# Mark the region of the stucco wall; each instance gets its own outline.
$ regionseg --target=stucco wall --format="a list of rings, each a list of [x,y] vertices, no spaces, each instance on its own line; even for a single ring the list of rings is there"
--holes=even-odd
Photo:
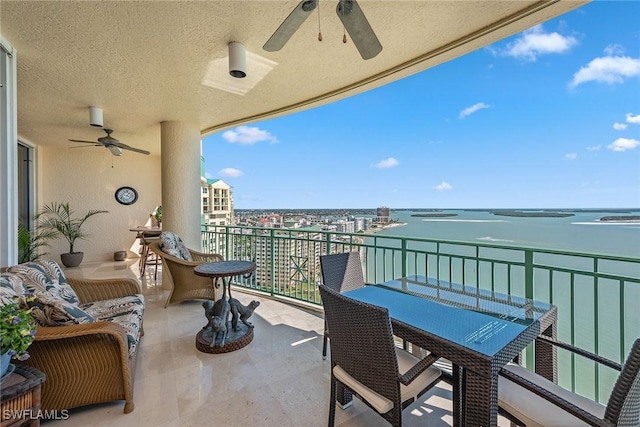
[[[86,230],[90,235],[87,240],[77,240],[74,249],[85,253],[83,262],[112,260],[114,250],[137,250],[135,235],[129,228],[147,223],[156,206],[161,204],[161,176],[159,156],[145,155],[125,151],[121,157],[114,157],[105,147],[90,147],[74,149],[38,146],[36,157],[37,182],[36,189],[37,205],[36,210],[49,203],[67,201],[78,216],[83,216],[89,209],[102,209],[110,212],[89,218],[85,224]],[[131,186],[138,191],[138,201],[130,206],[122,205],[115,200],[115,191],[122,186]],[[52,242],[47,252],[51,253],[46,257],[60,262],[59,253],[68,252],[68,245],[63,237]],[[132,251],[128,256],[137,256]]]

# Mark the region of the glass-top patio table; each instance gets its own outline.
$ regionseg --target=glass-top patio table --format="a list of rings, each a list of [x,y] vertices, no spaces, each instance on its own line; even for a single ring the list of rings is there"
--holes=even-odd
[[[353,299],[388,308],[395,335],[452,362],[454,387],[453,406],[454,426],[496,426],[498,409],[498,375],[501,368],[520,354],[524,348],[542,334],[555,338],[556,332],[557,308],[550,304],[447,282],[439,281],[421,276],[411,276],[343,293]],[[536,372],[555,382],[557,378],[555,350],[553,346],[538,342],[536,346]]]

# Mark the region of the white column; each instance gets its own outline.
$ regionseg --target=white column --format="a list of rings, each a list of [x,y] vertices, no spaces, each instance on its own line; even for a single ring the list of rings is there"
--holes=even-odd
[[[161,123],[161,150],[162,204],[163,211],[162,226],[163,230],[170,230],[181,236],[187,247],[201,251],[201,218],[200,155],[200,131],[198,125],[189,123],[171,121]]]
[[[16,264],[18,260],[17,239],[18,212],[17,183],[17,126],[16,55],[12,47],[0,35],[0,97],[0,228],[0,268]]]

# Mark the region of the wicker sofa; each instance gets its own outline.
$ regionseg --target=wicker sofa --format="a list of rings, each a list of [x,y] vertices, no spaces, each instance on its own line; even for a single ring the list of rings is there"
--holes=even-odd
[[[21,303],[33,308],[32,313],[38,324],[35,339],[29,348],[30,358],[21,363],[32,366],[46,374],[46,380],[42,387],[42,402],[41,409],[46,411],[69,409],[95,403],[124,400],[124,414],[134,410],[133,389],[139,340],[143,334],[142,321],[145,302],[136,279],[91,279],[66,277],[55,261],[38,261],[10,267],[0,275],[0,303],[5,303],[17,295]],[[34,298],[24,299],[25,293],[33,293]]]

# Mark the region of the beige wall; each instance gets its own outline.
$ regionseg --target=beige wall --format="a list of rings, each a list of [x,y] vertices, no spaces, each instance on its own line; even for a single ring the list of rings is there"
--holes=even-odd
[[[83,262],[112,260],[114,251],[136,249],[135,233],[128,228],[146,224],[155,207],[161,203],[161,173],[159,156],[145,155],[125,151],[121,157],[114,157],[105,147],[90,147],[74,149],[39,146],[36,153],[37,173],[37,211],[45,203],[68,201],[76,214],[83,216],[89,209],[104,209],[110,212],[92,217],[85,223],[87,231],[90,235],[88,239],[76,241],[74,250],[86,252]],[[137,202],[129,206],[120,205],[114,198],[115,190],[122,186],[130,186],[136,189],[139,195]],[[51,242],[47,257],[60,262],[59,253],[68,252],[68,246],[64,237]],[[132,251],[128,256],[137,256]]]

